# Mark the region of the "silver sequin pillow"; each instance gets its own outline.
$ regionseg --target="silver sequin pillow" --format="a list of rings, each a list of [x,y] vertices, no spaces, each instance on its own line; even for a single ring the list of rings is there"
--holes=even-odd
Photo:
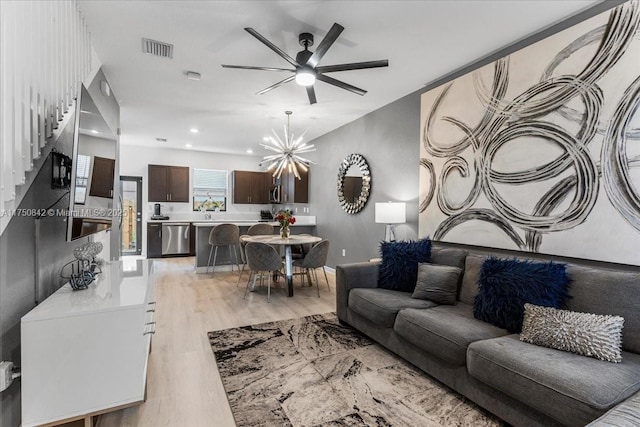
[[[519,340],[533,344],[552,348],[615,363],[621,363],[622,330],[625,319],[619,316],[590,314],[533,305],[527,303],[525,305],[523,325]]]

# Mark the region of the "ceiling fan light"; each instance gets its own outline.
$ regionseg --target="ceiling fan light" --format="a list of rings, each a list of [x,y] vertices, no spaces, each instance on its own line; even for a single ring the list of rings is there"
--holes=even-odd
[[[312,70],[304,69],[300,69],[296,74],[295,80],[298,85],[305,86],[312,86],[315,82],[316,79],[315,74]]]

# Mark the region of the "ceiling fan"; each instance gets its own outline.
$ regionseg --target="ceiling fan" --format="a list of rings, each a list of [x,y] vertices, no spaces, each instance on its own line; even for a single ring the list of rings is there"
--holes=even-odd
[[[317,65],[345,28],[335,22],[330,30],[320,43],[314,53],[307,49],[314,44],[314,36],[310,33],[300,33],[299,42],[305,49],[298,52],[295,59],[276,46],[252,28],[244,28],[248,32],[284,59],[295,68],[283,68],[248,66],[221,64],[225,68],[271,71],[288,71],[294,74],[258,92],[258,96],[294,80],[301,86],[305,86],[310,104],[317,103],[314,87],[315,79],[363,96],[367,91],[328,76],[324,73],[383,67],[388,67],[388,60],[381,60],[322,66]]]

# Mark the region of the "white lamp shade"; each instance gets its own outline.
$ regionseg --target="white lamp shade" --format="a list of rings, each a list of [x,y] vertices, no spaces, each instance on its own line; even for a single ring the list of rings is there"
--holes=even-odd
[[[386,203],[375,203],[375,223],[392,224],[400,224],[406,222],[406,203],[402,202],[390,202]]]

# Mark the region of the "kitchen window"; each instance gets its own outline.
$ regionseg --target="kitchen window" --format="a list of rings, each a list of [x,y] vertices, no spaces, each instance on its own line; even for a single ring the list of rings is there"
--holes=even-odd
[[[228,171],[224,170],[201,169],[193,168],[193,211],[226,211]]]

